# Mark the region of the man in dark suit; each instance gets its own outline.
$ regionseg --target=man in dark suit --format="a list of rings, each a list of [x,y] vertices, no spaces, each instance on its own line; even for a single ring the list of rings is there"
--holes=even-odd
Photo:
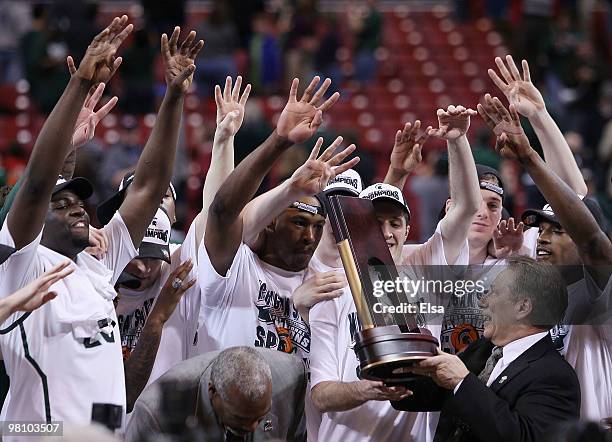
[[[395,409],[410,411],[429,411],[442,410],[434,441],[535,442],[546,440],[550,430],[560,423],[578,418],[580,407],[580,387],[574,370],[555,350],[548,330],[561,319],[567,304],[567,291],[560,274],[552,265],[539,263],[528,257],[508,258],[508,267],[494,280],[489,293],[479,302],[487,319],[484,325],[484,338],[471,344],[459,357],[441,352],[436,356],[424,360],[413,371],[428,376],[432,379],[413,389],[413,395],[401,401],[392,403]]]
[[[248,347],[232,347],[220,352],[209,352],[182,362],[176,365],[147,388],[136,402],[127,429],[125,441],[130,442],[143,441],[160,433],[184,435],[189,422],[195,421],[189,416],[195,416],[200,430],[195,439],[205,442],[216,441],[243,441],[278,440],[297,441],[305,440],[305,425],[303,419],[306,384],[306,372],[303,362],[294,356],[274,350]],[[181,397],[172,404],[168,403],[168,396]]]

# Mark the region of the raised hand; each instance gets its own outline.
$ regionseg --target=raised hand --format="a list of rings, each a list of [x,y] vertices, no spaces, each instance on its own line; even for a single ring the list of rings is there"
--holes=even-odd
[[[343,292],[343,288],[347,286],[347,282],[346,278],[341,272],[331,271],[330,272],[318,273],[306,280],[295,291],[292,296],[292,300],[295,307],[298,311],[303,319],[308,322],[309,316],[309,310],[318,303],[325,300],[330,300],[339,297]]]
[[[76,75],[93,83],[107,83],[118,68],[122,61],[121,57],[114,57],[119,47],[133,29],[133,24],[127,24],[128,17],[124,14],[121,18],[115,17],[109,26],[97,35],[92,41],[88,47],[78,69],[74,70]],[[68,62],[71,73],[75,68],[73,59],[69,56]]]
[[[295,144],[305,141],[313,136],[322,122],[322,114],[333,106],[340,96],[337,91],[322,104],[318,105],[331,83],[330,78],[326,79],[318,90],[314,94],[321,77],[315,76],[298,102],[297,97],[297,93],[299,84],[299,80],[295,78],[292,83],[288,101],[279,118],[276,129],[279,136],[286,138],[291,142]]]
[[[100,83],[94,90],[93,94],[89,94],[77,118],[72,139],[72,144],[74,148],[80,147],[93,138],[96,126],[114,107],[119,100],[116,96],[112,98],[96,112],[94,110],[102,95],[105,88],[105,83]]]
[[[514,106],[510,104],[510,111],[508,111],[497,97],[491,98],[490,94],[485,94],[485,104],[477,104],[478,112],[486,123],[497,137],[495,150],[504,158],[521,160],[534,152],[524,131],[520,123],[519,117]]]
[[[297,195],[302,195],[306,196],[314,195],[322,191],[330,180],[339,174],[351,168],[359,162],[359,157],[356,157],[345,163],[341,162],[355,150],[356,146],[352,144],[340,152],[334,155],[335,151],[341,143],[343,138],[339,137],[327,148],[319,158],[317,157],[323,142],[323,138],[319,137],[307,161],[295,171],[289,180],[290,185]]]
[[[437,112],[439,127],[438,129],[429,129],[428,134],[436,137],[445,139],[449,141],[453,141],[460,137],[465,135],[470,125],[470,117],[478,114],[474,110],[460,106],[449,105],[446,111],[442,109],[438,109]]]
[[[390,160],[392,169],[399,171],[404,174],[410,174],[422,160],[422,147],[429,137],[429,133],[432,127],[428,126],[424,133],[418,135],[421,125],[420,120],[416,120],[413,124],[407,122],[402,130],[398,130],[395,137],[395,143],[392,151]]]
[[[522,60],[523,75],[521,76],[517,68],[511,55],[506,55],[507,68],[500,56],[495,58],[495,62],[503,78],[503,81],[493,69],[488,69],[488,74],[496,85],[504,94],[507,98],[510,104],[515,106],[517,111],[528,118],[530,118],[545,107],[544,99],[538,89],[531,83],[529,68],[528,64],[526,60]]]
[[[195,41],[196,31],[191,31],[182,43],[178,47],[178,41],[180,33],[180,27],[176,26],[169,40],[166,34],[162,34],[161,41],[161,50],[165,66],[165,78],[169,89],[176,93],[183,94],[187,92],[193,80],[193,74],[195,70],[194,61],[204,44],[203,40]]]
[[[151,312],[149,321],[158,321],[163,325],[171,316],[184,293],[195,284],[196,280],[194,278],[186,283],[185,279],[193,268],[193,264],[191,260],[187,260],[179,265],[168,277],[158,296],[155,304]]]
[[[221,133],[222,138],[228,138],[235,135],[241,127],[243,121],[246,101],[247,101],[251,90],[251,85],[248,83],[240,97],[240,92],[242,81],[242,77],[238,76],[232,90],[232,78],[227,76],[224,90],[222,95],[220,86],[215,85],[215,99],[217,110],[216,122]],[[228,119],[225,118],[232,112],[236,115]]]
[[[518,251],[523,246],[523,231],[524,225],[521,221],[516,227],[514,218],[510,217],[508,221],[504,220],[501,221],[498,226],[493,232],[493,242],[495,250],[495,256],[498,258],[505,258]]]
[[[75,268],[70,266],[71,261],[66,261],[57,265],[32,282],[5,299],[11,303],[11,312],[21,311],[30,312],[40,307],[47,302],[53,299],[58,295],[55,292],[49,291],[50,286],[72,273]]]

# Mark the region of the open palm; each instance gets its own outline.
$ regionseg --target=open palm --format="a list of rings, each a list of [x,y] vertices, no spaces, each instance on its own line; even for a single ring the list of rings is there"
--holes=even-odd
[[[324,139],[320,137],[317,141],[307,161],[294,172],[290,179],[291,186],[295,189],[298,194],[306,196],[314,195],[323,191],[328,182],[337,175],[351,168],[358,163],[360,158],[356,157],[345,163],[341,162],[355,150],[356,146],[352,144],[340,152],[334,155],[335,150],[339,147],[343,139],[339,137],[317,158]]]
[[[392,168],[400,170],[404,173],[411,173],[422,160],[422,148],[429,136],[429,131],[432,129],[430,125],[423,134],[418,135],[421,124],[420,120],[416,120],[414,124],[406,123],[403,130],[398,130],[396,134],[395,141],[390,160]]]
[[[322,122],[322,114],[334,105],[333,104],[339,99],[339,93],[335,93],[322,104],[317,106],[324,96],[331,83],[331,79],[326,79],[316,93],[314,92],[320,80],[319,76],[315,76],[304,92],[302,97],[298,102],[297,97],[299,82],[297,78],[293,80],[290,91],[289,99],[278,120],[277,125],[277,132],[279,136],[289,139],[293,143],[300,143],[312,137]]]
[[[499,99],[486,94],[485,97],[485,104],[478,104],[478,112],[493,132],[497,135],[496,146],[497,152],[503,157],[509,159],[520,159],[526,157],[533,151],[521,125],[519,117],[514,105],[510,105],[510,110],[506,109]]]
[[[193,73],[195,69],[194,61],[204,44],[203,40],[195,41],[196,31],[191,31],[182,43],[178,47],[178,41],[180,34],[180,27],[176,26],[169,40],[166,34],[163,34],[161,40],[161,50],[165,66],[165,77],[167,85],[174,90],[181,93],[187,92],[193,80]]]
[[[222,122],[226,119],[227,115],[233,112],[237,112],[236,118],[229,118],[223,126],[225,137],[233,136],[238,132],[243,122],[245,110],[245,105],[250,93],[251,85],[249,84],[245,87],[241,97],[240,92],[242,81],[242,77],[238,76],[232,90],[232,78],[227,76],[224,90],[222,95],[221,89],[217,84],[215,87],[215,100],[217,108],[216,121],[219,128]]]
[[[526,60],[522,60],[523,75],[521,76],[511,55],[507,55],[506,60],[508,67],[500,57],[496,57],[495,62],[503,78],[503,81],[494,70],[489,69],[488,74],[496,85],[504,94],[508,100],[516,109],[521,114],[529,118],[533,116],[537,112],[545,108],[544,100],[541,94],[531,81],[528,63]]]
[[[95,84],[100,83],[106,83],[113,75],[121,63],[121,58],[114,58],[119,47],[133,29],[133,24],[127,24],[128,17],[124,14],[121,18],[115,17],[109,26],[97,35],[92,41],[88,47],[78,69],[79,75]]]
[[[74,148],[80,147],[93,138],[96,126],[112,109],[116,105],[118,98],[114,97],[97,111],[94,110],[103,93],[105,87],[105,83],[100,83],[92,94],[88,96],[77,118],[73,134],[72,143]]]

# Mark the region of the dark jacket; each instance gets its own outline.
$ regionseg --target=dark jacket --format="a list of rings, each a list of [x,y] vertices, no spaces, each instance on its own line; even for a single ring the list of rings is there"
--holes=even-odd
[[[436,385],[430,380],[410,397],[398,402],[391,402],[394,408],[407,411],[442,410],[434,441],[507,442],[539,442],[547,440],[551,431],[560,423],[580,418],[580,388],[577,377],[573,369],[554,348],[550,335],[547,334],[510,364],[488,388],[477,376],[484,367],[493,347],[490,341],[483,339],[473,342],[460,356],[470,372],[455,394]]]
[[[190,398],[185,400],[184,407],[176,412],[183,413],[185,417],[191,414],[196,414],[204,435],[199,439],[203,442],[224,441],[224,432],[217,422],[208,394],[208,385],[212,363],[220,352],[214,351],[186,360],[176,365],[156,381],[147,387],[136,402],[127,427],[125,441],[136,442],[147,440],[147,436],[167,432],[165,413],[162,409],[161,383],[165,381],[178,382],[182,387],[191,392]],[[307,380],[304,363],[296,356],[273,350],[262,348],[255,348],[269,365],[272,373],[272,408],[254,433],[246,439],[253,441],[274,440],[300,441],[305,440],[304,404]]]

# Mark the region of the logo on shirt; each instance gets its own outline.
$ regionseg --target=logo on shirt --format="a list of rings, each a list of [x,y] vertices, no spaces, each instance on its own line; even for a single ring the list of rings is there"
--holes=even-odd
[[[260,286],[255,306],[257,310],[257,318],[259,323],[256,330],[255,346],[275,349],[287,353],[294,353],[299,349],[305,352],[310,352],[310,330],[293,306],[291,299],[279,295],[276,291],[269,289],[265,282],[259,281]]]
[[[151,298],[144,301],[143,305],[137,308],[131,313],[127,315],[118,315],[119,329],[121,338],[121,342],[124,360],[129,358],[130,354],[134,349],[153,305],[155,298]]]

